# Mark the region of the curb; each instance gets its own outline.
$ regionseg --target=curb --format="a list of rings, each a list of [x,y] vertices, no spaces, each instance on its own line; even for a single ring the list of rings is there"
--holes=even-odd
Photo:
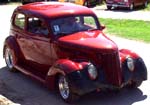
[[[20,105],[22,104],[15,103],[5,97],[0,94],[0,105]]]

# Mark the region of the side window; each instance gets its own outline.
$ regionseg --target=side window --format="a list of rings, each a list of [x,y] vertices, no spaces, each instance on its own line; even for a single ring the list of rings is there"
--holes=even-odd
[[[20,14],[20,13],[16,15],[15,19],[14,24],[20,28],[23,29],[25,28],[25,15],[24,14]]]
[[[96,28],[97,26],[94,18],[90,16],[86,16],[85,18],[84,16],[84,24],[89,26],[93,28]]]
[[[48,32],[49,34],[47,26],[44,21],[38,18],[34,17],[29,17],[28,19],[27,30],[32,33],[37,34],[48,36]]]

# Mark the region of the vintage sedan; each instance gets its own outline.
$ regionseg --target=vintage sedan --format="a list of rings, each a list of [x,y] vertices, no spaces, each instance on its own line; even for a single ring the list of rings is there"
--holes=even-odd
[[[148,5],[148,0],[106,0],[107,9],[112,9],[112,7],[116,8],[117,7],[129,8],[127,9],[132,10],[136,7],[139,6],[143,6],[145,9]]]
[[[143,60],[140,56],[132,51],[125,49],[119,49],[115,43],[103,33],[104,26],[100,24],[97,17],[93,11],[86,7],[70,3],[48,2],[37,2],[17,7],[14,11],[11,20],[11,26],[9,35],[6,39],[4,43],[3,55],[5,59],[7,65],[10,71],[16,71],[18,70],[27,75],[38,80],[43,83],[47,86],[53,91],[58,89],[58,91],[62,99],[67,102],[71,102],[79,98],[79,96],[89,93],[96,90],[119,90],[124,87],[130,87],[135,88],[141,85],[142,81],[147,80],[147,70]]]

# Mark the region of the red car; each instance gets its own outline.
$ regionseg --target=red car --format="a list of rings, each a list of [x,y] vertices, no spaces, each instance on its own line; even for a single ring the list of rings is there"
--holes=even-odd
[[[71,102],[77,99],[82,95],[97,90],[105,90],[109,89],[113,90],[120,89],[124,87],[136,87],[140,86],[143,81],[147,79],[147,70],[142,58],[132,51],[125,49],[118,49],[117,45],[103,33],[104,26],[101,25],[93,11],[86,7],[73,4],[69,3],[47,2],[40,2],[36,3],[33,3],[17,7],[12,15],[10,33],[6,39],[4,43],[4,57],[7,65],[10,71],[16,71],[18,70],[27,75],[38,80],[48,86],[52,90],[58,90],[60,95],[65,102]]]
[[[133,7],[140,6],[144,5],[142,6],[146,8],[148,4],[148,0],[106,0],[107,9],[111,9],[112,7],[116,8],[114,7],[122,7],[130,9],[128,10],[132,10],[135,8]]]

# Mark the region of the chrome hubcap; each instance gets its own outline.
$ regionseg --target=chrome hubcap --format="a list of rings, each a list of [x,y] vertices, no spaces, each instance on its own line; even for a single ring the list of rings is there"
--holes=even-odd
[[[5,53],[5,60],[7,65],[10,69],[13,68],[13,58],[11,52],[9,48],[6,48]]]
[[[148,4],[146,1],[144,5],[146,8]]]
[[[69,88],[68,83],[65,77],[63,76],[62,75],[59,79],[59,83],[58,81],[59,85],[59,90],[61,95],[63,99],[67,99],[69,96]]]
[[[84,6],[88,6],[88,2],[85,2]]]
[[[130,6],[130,10],[133,10],[134,5],[132,3]]]

